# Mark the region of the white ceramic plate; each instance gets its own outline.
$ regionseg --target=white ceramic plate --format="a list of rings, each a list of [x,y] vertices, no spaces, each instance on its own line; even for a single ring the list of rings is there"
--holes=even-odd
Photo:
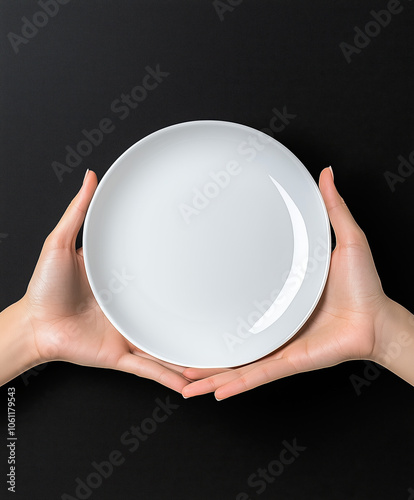
[[[330,263],[330,226],[323,200],[315,182],[301,162],[279,142],[256,130],[239,124],[220,121],[194,121],[168,127],[151,134],[130,147],[109,169],[98,186],[85,220],[83,240],[86,271],[93,292],[104,313],[121,334],[139,348],[163,360],[185,366],[202,367],[231,367],[251,362],[266,355],[281,346],[297,332],[313,311],[323,291]]]

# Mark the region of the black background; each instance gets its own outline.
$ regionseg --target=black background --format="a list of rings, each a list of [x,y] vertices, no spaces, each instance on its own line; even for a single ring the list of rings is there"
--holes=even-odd
[[[37,2],[2,0],[0,4],[0,46],[1,52],[0,95],[1,130],[0,139],[0,310],[23,295],[43,242],[79,188],[87,167],[97,172],[99,180],[122,151],[154,130],[179,122],[200,119],[232,120],[259,129],[269,126],[273,107],[297,115],[276,138],[298,156],[317,181],[320,169],[332,164],[338,189],[368,237],[386,294],[411,309],[413,302],[412,232],[414,175],[397,184],[393,193],[384,178],[384,171],[397,172],[399,154],[407,158],[414,147],[413,97],[414,71],[413,4],[402,0],[403,11],[347,63],[339,43],[353,43],[355,25],[362,29],[371,18],[370,11],[386,8],[387,1],[331,1],[245,0],[219,17],[212,1],[74,1],[60,7],[59,13],[15,54],[6,34],[21,32],[23,15],[30,19],[40,8]],[[1,461],[0,498],[59,500],[65,492],[75,497],[76,477],[84,480],[94,470],[91,463],[105,461],[114,449],[120,450],[125,460],[89,497],[93,499],[234,499],[243,491],[252,499],[408,499],[414,483],[413,388],[384,370],[373,373],[358,395],[350,380],[351,375],[364,376],[365,362],[351,362],[329,369],[291,377],[219,403],[210,395],[187,400],[156,383],[127,374],[55,362],[6,384],[0,391],[0,455]],[[112,119],[116,129],[60,183],[51,166],[53,161],[64,161],[66,147],[78,144],[83,129],[94,129],[105,116]],[[123,121],[109,109],[112,101],[142,82],[146,66],[157,66],[170,75]],[[17,387],[17,494],[6,492],[6,402],[8,386]],[[133,454],[120,441],[121,434],[151,415],[158,398],[180,405]],[[307,449],[260,493],[247,484],[249,476],[278,458],[284,444],[294,439]]]

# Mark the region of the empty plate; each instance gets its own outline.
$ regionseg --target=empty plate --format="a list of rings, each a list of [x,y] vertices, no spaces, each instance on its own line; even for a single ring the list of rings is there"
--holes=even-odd
[[[130,147],[109,169],[99,184],[86,216],[83,239],[86,271],[94,296],[107,317],[122,335],[139,348],[160,359],[180,365],[198,367],[230,367],[249,363],[268,354],[282,345],[296,333],[311,314],[321,296],[327,277],[330,260],[330,226],[324,203],[314,180],[302,163],[285,147],[274,139],[250,127],[223,121],[192,121],[171,126],[151,134]]]

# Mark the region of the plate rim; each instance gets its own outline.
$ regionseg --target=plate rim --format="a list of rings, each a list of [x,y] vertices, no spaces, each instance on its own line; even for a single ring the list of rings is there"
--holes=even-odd
[[[301,161],[291,150],[274,138],[255,128],[239,123],[226,120],[192,120],[168,125],[150,133],[140,139],[127,148],[108,168],[99,182],[88,207],[84,222],[82,235],[85,270],[88,282],[94,297],[103,314],[119,333],[127,340],[141,350],[157,359],[173,364],[178,365],[179,361],[160,355],[141,345],[121,329],[110,313],[106,309],[105,304],[102,304],[93,281],[89,260],[89,252],[87,243],[91,214],[101,191],[108,182],[116,168],[131,151],[160,135],[165,134],[167,130],[206,125],[225,125],[252,133],[265,135],[270,142],[275,141],[277,146],[299,166],[308,178],[313,186],[322,208],[324,223],[327,234],[327,256],[322,280],[318,292],[315,296],[314,300],[307,313],[297,327],[284,338],[276,342],[270,347],[263,349],[263,353],[240,365],[220,364],[208,364],[198,363],[191,365],[179,365],[183,366],[190,366],[196,368],[232,368],[253,363],[281,348],[300,331],[314,311],[325,289],[331,263],[332,245],[331,226],[327,209],[318,185],[309,171]]]

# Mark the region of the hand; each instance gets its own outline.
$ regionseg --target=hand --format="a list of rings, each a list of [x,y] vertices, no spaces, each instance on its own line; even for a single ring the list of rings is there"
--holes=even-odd
[[[319,185],[336,237],[336,247],[332,254],[331,264],[327,283],[322,297],[310,318],[292,340],[280,349],[252,364],[224,371],[187,368],[183,373],[187,378],[195,380],[206,377],[183,388],[183,396],[188,397],[215,391],[216,398],[220,400],[254,388],[261,385],[293,374],[332,366],[347,360],[364,359],[371,359],[374,353],[380,312],[389,301],[382,289],[366,237],[353,218],[346,205],[336,190],[331,169],[327,168],[321,172]]]
[[[19,302],[19,306],[23,308],[31,326],[38,362],[60,360],[88,366],[116,369],[154,380],[168,387],[180,392],[188,382],[181,374],[181,368],[159,361],[138,349],[126,340],[112,325],[103,314],[92,293],[87,278],[84,265],[82,249],[75,249],[76,238],[97,185],[96,173],[89,171],[86,176],[82,188],[71,203],[57,226],[47,238],[25,296]]]

